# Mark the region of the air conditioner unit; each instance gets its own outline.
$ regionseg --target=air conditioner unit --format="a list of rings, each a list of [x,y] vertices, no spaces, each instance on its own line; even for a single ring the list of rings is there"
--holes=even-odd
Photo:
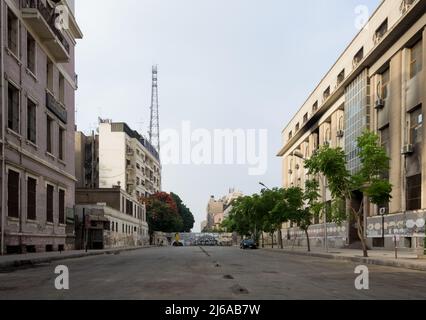
[[[406,144],[408,145],[403,146],[401,153],[404,155],[406,155],[414,153],[414,145],[410,144]]]
[[[375,109],[380,110],[384,108],[385,106],[385,100],[381,99],[377,99],[375,105]]]
[[[337,137],[340,138],[344,137],[344,131],[342,130],[338,130],[337,133]]]

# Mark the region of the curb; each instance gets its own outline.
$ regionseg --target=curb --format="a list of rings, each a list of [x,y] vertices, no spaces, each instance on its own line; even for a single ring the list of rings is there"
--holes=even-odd
[[[422,265],[410,262],[404,261],[392,260],[388,260],[373,258],[356,257],[340,256],[327,253],[320,253],[298,252],[285,250],[267,249],[262,249],[269,252],[275,252],[283,254],[303,256],[322,258],[341,261],[361,263],[373,265],[401,268],[419,271],[426,271],[426,264]]]
[[[0,262],[0,271],[10,271],[22,267],[29,267],[34,266],[45,263],[50,263],[56,261],[75,259],[86,257],[114,254],[139,250],[145,249],[152,248],[151,246],[147,246],[143,247],[126,248],[118,249],[112,249],[104,251],[80,252],[68,255],[66,255],[66,250],[64,255],[59,255],[48,257],[32,258],[24,259],[20,259],[4,262]]]

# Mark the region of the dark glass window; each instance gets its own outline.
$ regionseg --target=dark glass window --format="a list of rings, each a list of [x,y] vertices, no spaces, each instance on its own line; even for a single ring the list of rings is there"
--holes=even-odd
[[[32,100],[28,99],[27,102],[27,139],[33,143],[35,144],[36,142],[36,105]]]
[[[14,13],[9,9],[8,10],[7,22],[8,42],[8,46],[9,50],[13,52],[17,57],[19,53],[18,50],[18,31],[19,29],[18,24],[18,20]]]
[[[417,210],[421,209],[421,178],[422,178],[421,174],[413,176],[407,178],[407,210],[411,211],[413,210]]]
[[[30,220],[36,220],[36,192],[37,182],[34,178],[29,177],[27,181],[27,218]]]
[[[12,170],[9,170],[8,175],[8,216],[18,218],[19,216],[19,181],[20,177],[19,173]]]
[[[9,82],[8,89],[8,128],[18,133],[20,132],[19,127],[19,90],[14,86],[10,83]]]
[[[59,222],[60,224],[64,224],[65,222],[65,191],[63,190],[59,190]]]
[[[421,106],[410,113],[410,126],[411,144],[415,144],[422,143],[423,137],[422,139],[423,133],[422,135],[423,119],[422,109]]]
[[[416,76],[422,69],[423,51],[422,45],[423,46],[422,41],[418,41],[411,49],[410,62],[410,78],[412,78]]]
[[[51,222],[52,223],[54,222],[53,211],[53,199],[54,187],[50,185],[47,185],[46,200],[46,214],[47,222]]]
[[[35,74],[36,56],[36,43],[33,37],[28,33],[27,34],[27,68],[34,74]]]
[[[47,117],[46,130],[46,134],[47,152],[52,154],[52,127],[53,121],[48,115]]]

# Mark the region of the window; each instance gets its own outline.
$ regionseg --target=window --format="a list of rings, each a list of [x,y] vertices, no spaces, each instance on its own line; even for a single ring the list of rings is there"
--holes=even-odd
[[[50,90],[51,93],[53,93],[53,81],[54,67],[52,61],[49,59],[47,59],[47,85],[47,89]]]
[[[377,44],[383,37],[387,32],[388,30],[388,19],[386,19],[375,32],[374,39],[374,43]]]
[[[59,224],[65,224],[65,191],[63,190],[59,190]]]
[[[292,131],[290,131],[289,136],[289,140],[292,139],[293,135]]]
[[[411,49],[410,56],[410,79],[414,78],[422,69],[423,50],[422,49],[422,42],[421,40],[415,44]]]
[[[51,154],[52,154],[52,128],[53,120],[48,116],[47,115],[46,134],[47,152]]]
[[[380,98],[385,100],[388,98],[389,94],[389,90],[390,74],[390,69],[388,68],[382,73],[381,78],[382,76],[381,86]]]
[[[9,170],[8,175],[8,216],[18,218],[19,216],[19,183],[20,175],[17,171]]]
[[[59,131],[59,137],[58,135],[59,143],[59,158],[60,160],[64,160],[64,148],[65,134],[65,130],[62,128],[60,128]]]
[[[46,196],[46,214],[47,222],[53,223],[54,222],[53,211],[53,199],[54,187],[50,185],[47,185]]]
[[[300,130],[300,124],[298,123],[297,122],[295,130],[296,132]]]
[[[308,113],[306,113],[303,118],[303,123],[306,123],[307,122],[309,118]]]
[[[337,86],[338,86],[344,81],[345,77],[345,70],[343,69],[339,74],[337,78]]]
[[[364,48],[361,48],[354,57],[353,60],[353,64],[354,68],[357,67],[364,57]]]
[[[318,108],[318,101],[316,101],[313,106],[312,108],[312,112],[314,113],[317,112]]]
[[[19,40],[18,29],[19,31],[18,20],[14,13],[9,9],[8,10],[7,24],[8,40],[8,49],[17,56],[19,55],[18,46]]]
[[[27,68],[34,74],[35,74],[36,58],[36,43],[33,37],[27,32]]]
[[[422,177],[421,174],[413,176],[407,178],[407,210],[412,211],[421,209],[421,181]]]
[[[133,206],[131,201],[130,200],[126,200],[126,214],[132,216],[133,214]]]
[[[27,99],[27,140],[28,140],[33,143],[36,144],[36,105],[32,100],[28,99]]]
[[[115,223],[113,222],[111,222],[111,231],[114,232],[115,231],[115,227],[114,229],[115,226]]]
[[[19,90],[9,82],[8,87],[8,128],[16,132],[17,133],[19,133],[19,118],[20,120],[19,111],[19,95],[20,97]]]
[[[323,95],[323,99],[326,100],[327,100],[330,95],[331,91],[330,93],[330,87],[329,87],[324,91]]]
[[[423,121],[422,108],[420,107],[410,113],[410,134],[411,144],[416,145],[414,144],[422,143],[422,133]]]
[[[36,220],[36,192],[37,180],[30,177],[28,177],[27,184],[27,219],[32,220]]]
[[[60,72],[59,77],[59,100],[64,106],[65,104],[65,79],[64,77]]]

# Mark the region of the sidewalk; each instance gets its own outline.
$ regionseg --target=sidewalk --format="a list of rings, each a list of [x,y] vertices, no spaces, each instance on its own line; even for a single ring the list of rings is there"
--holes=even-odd
[[[0,256],[0,271],[5,271],[24,266],[31,266],[43,263],[49,263],[55,261],[63,260],[80,258],[82,257],[95,256],[107,254],[116,254],[127,251],[132,251],[146,248],[150,248],[150,246],[143,246],[141,247],[117,248],[118,249],[89,250],[87,253],[83,250],[78,250],[59,252],[51,252],[35,253],[16,255],[10,255]]]
[[[322,248],[312,248],[311,253],[307,252],[307,248],[296,247],[292,249],[290,246],[283,249],[278,249],[266,248],[262,250],[279,253],[324,258],[343,261],[377,265],[410,269],[421,271],[426,271],[426,259],[419,259],[414,253],[406,252],[398,252],[398,259],[395,259],[395,254],[393,251],[375,250],[369,251],[369,258],[364,258],[361,250],[345,249],[336,249],[330,248],[329,252],[327,252]]]

